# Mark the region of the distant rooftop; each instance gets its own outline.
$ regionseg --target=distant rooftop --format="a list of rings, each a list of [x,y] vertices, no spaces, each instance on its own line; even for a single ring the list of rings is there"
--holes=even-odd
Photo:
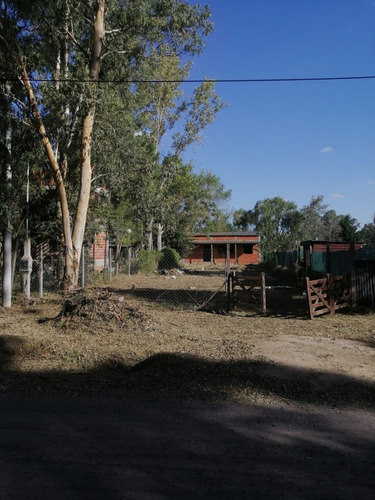
[[[217,237],[218,236],[234,236],[232,237],[239,236],[258,236],[258,234],[253,232],[252,232],[233,231],[235,232],[196,232],[191,234],[191,236],[208,236],[212,237],[213,236]]]

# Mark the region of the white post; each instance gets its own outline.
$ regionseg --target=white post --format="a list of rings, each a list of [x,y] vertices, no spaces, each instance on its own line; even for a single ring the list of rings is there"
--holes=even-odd
[[[39,272],[39,297],[42,298],[43,298],[44,285],[44,274],[43,255],[43,248],[41,243],[40,248],[40,253]]]
[[[112,281],[112,249],[109,243],[109,251],[108,249],[109,257],[108,259],[109,263],[109,281]]]

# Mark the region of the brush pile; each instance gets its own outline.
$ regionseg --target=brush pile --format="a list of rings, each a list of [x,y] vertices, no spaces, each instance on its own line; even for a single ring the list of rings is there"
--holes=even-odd
[[[133,306],[125,302],[124,297],[112,294],[107,288],[93,287],[72,292],[63,304],[61,311],[55,319],[55,325],[59,325],[67,327],[83,325],[103,328],[103,323],[107,324],[111,323],[121,328],[128,326],[140,326],[146,329],[152,328],[153,319],[139,308]]]

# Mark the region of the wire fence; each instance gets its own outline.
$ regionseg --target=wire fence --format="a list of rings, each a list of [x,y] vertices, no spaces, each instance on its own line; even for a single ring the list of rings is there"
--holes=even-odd
[[[303,284],[285,283],[285,277],[265,276],[262,288],[258,285],[261,275],[259,268],[251,270],[202,262],[194,265],[183,262],[172,249],[165,249],[161,252],[149,252],[138,248],[107,246],[104,253],[94,252],[92,246],[84,245],[82,249],[78,287],[87,287],[98,286],[107,288],[129,302],[142,303],[148,307],[160,307],[201,310],[222,313],[241,309],[258,313],[267,310],[267,314],[281,314],[302,315],[306,314],[306,300],[303,294]],[[64,272],[64,253],[62,248],[48,244],[34,245],[30,248],[30,261],[25,260],[25,246],[21,245],[15,249],[12,267],[12,302],[19,303],[58,294],[62,297],[62,283]],[[233,272],[237,273],[237,289],[232,291],[229,278]],[[369,271],[365,283],[373,282],[373,266]],[[361,303],[361,288],[357,282],[358,305]],[[3,269],[0,265],[1,291],[2,296]],[[28,268],[32,273],[27,273]]]
[[[204,263],[195,266],[186,264],[171,251],[149,252],[136,248],[108,246],[105,253],[94,252],[92,246],[84,245],[82,249],[78,287],[103,286],[119,289],[126,300],[134,299],[150,305],[191,309],[205,308],[209,303],[218,310],[224,309],[226,302],[226,266],[214,266]],[[22,244],[16,249],[13,264],[12,301],[17,303],[29,299],[33,300],[53,294],[62,294],[62,283],[64,272],[64,255],[63,248],[51,247],[47,244],[37,245],[31,244],[31,264],[29,277],[25,271],[24,248]],[[1,286],[3,270],[0,266]]]

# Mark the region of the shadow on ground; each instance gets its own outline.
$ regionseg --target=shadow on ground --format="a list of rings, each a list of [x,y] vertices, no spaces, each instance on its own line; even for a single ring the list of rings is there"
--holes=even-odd
[[[17,336],[1,336],[0,341],[0,392],[13,392],[23,394],[65,394],[71,396],[83,396],[136,397],[163,400],[183,400],[213,402],[228,401],[261,401],[272,400],[303,404],[309,403],[319,406],[356,407],[375,408],[375,384],[335,373],[321,373],[285,365],[253,361],[214,361],[180,354],[164,353],[155,354],[137,364],[127,365],[122,359],[114,358],[98,365],[92,369],[72,372],[55,371],[31,372],[20,370],[18,363],[23,356],[33,355],[32,350],[25,339]]]
[[[223,314],[228,314],[227,304],[228,306],[227,296],[224,285],[216,290],[199,290],[151,288],[135,288],[129,289],[109,288],[109,292],[127,297],[134,297],[145,302],[157,304],[163,307],[172,307],[184,309],[198,309],[208,312]],[[308,319],[308,311],[306,297],[302,296],[300,288],[288,287],[275,287],[267,290],[267,312],[263,315],[261,308],[260,289],[252,290],[251,294],[245,292],[239,291],[236,296],[236,304],[230,308],[230,313],[240,313],[254,315],[285,317],[285,318]]]
[[[54,398],[25,398],[0,396],[0,428],[8,430],[0,434],[0,485],[2,498],[20,499],[45,497],[57,500],[74,498],[87,499],[206,499],[287,498],[310,499],[372,499],[375,486],[373,464],[375,460],[374,441],[374,422],[366,419],[364,413],[308,412],[294,408],[215,405],[211,406],[194,403],[171,404],[140,401],[81,400]]]

